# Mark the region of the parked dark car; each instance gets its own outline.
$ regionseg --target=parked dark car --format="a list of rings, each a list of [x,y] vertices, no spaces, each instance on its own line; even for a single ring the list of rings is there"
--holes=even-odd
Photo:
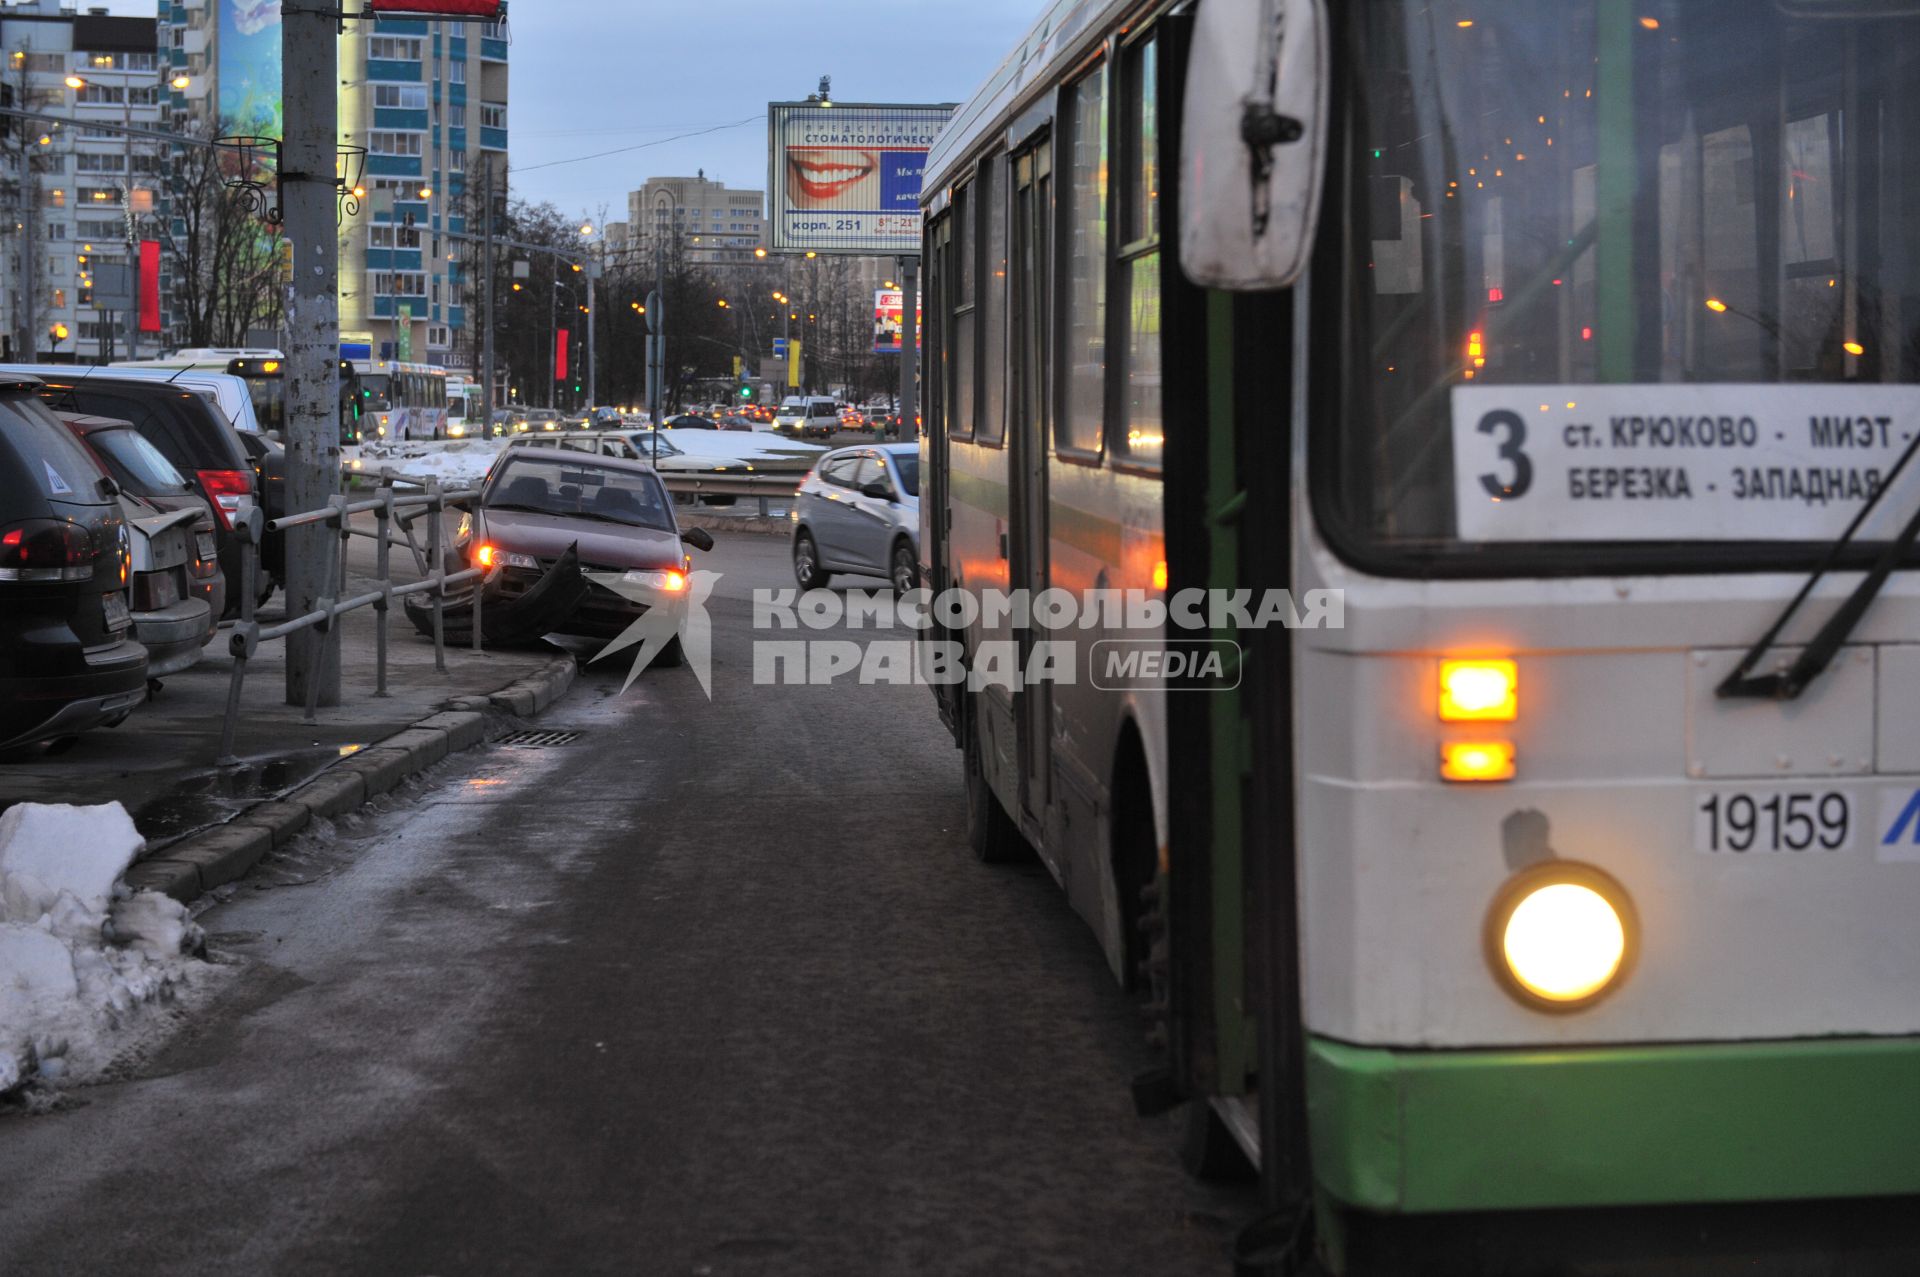
[[[131,542],[117,498],[118,485],[102,472],[84,447],[39,401],[40,383],[29,377],[0,378],[0,748],[10,748],[70,735],[123,720],[147,696],[147,651],[130,637],[132,623],[126,593],[131,565]]]
[[[687,546],[706,550],[713,542],[702,530],[679,531],[671,500],[651,466],[639,460],[522,446],[507,449],[491,472],[475,513],[468,549],[472,565],[501,569],[503,593],[508,599],[532,589],[574,547],[581,570],[589,575],[612,574],[622,577],[623,593],[595,579],[585,600],[557,633],[614,638],[654,606],[684,608],[689,588]],[[664,664],[679,664],[680,648],[676,638],[658,660]]]
[[[240,431],[236,433],[252,463],[258,498],[267,520],[276,519],[288,513],[286,502],[286,451],[283,443],[273,434]],[[285,532],[269,530],[265,535],[261,551],[261,566],[268,579],[260,580],[257,602],[263,603],[272,591],[274,582],[285,580]]]
[[[197,516],[190,528],[193,556],[189,571],[191,596],[206,601],[215,619],[225,613],[227,586],[218,561],[217,520],[197,484],[184,478],[157,448],[126,421],[60,412],[59,417],[88,448],[97,464],[119,484],[124,496],[130,496],[159,511],[195,510]]]
[[[667,430],[684,429],[714,430],[719,428],[716,422],[710,418],[697,414],[679,414],[665,418],[664,425]]]
[[[161,381],[111,378],[111,369],[79,370],[73,378],[44,377],[40,397],[59,410],[128,421],[186,477],[194,482],[215,511],[219,560],[227,585],[227,616],[236,614],[240,603],[242,559],[239,539],[233,534],[234,518],[257,502],[256,473],[237,432],[202,395]]]

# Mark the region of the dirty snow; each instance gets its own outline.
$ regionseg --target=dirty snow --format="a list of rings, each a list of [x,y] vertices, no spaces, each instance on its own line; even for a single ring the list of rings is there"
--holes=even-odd
[[[505,444],[504,439],[473,439],[469,440],[380,442],[342,448],[343,466],[349,476],[375,480],[383,468],[390,468],[398,473],[422,477],[437,477],[445,489],[478,487]]]
[[[0,812],[0,1094],[31,1080],[83,1080],[109,1063],[119,1046],[114,1034],[150,1004],[170,1001],[204,965],[186,955],[202,946],[202,935],[180,903],[152,892],[131,893],[120,879],[145,844],[120,803],[85,807],[28,803]]]

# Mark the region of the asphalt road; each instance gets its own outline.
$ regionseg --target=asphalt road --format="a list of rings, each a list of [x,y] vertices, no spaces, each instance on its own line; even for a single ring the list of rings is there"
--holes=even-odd
[[[1134,1117],[1126,1083],[1150,1059],[1092,938],[1041,868],[978,865],[965,847],[960,764],[922,687],[752,686],[749,590],[789,583],[784,541],[740,534],[699,564],[720,571],[711,704],[688,669],[648,671],[623,695],[624,657],[597,666],[539,726],[580,732],[571,745],[489,749],[451,762],[325,837],[296,844],[201,918],[227,968],[215,994],[172,1039],[48,1117],[0,1116],[0,1273],[45,1273],[1224,1274],[1230,1234],[1254,1209],[1250,1193],[1191,1184],[1176,1163],[1174,1120]]]

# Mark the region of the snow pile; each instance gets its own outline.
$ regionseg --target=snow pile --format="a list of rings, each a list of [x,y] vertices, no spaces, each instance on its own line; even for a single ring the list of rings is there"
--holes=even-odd
[[[790,461],[799,469],[809,468],[819,455],[828,450],[825,446],[780,436],[754,432],[712,431],[682,429],[665,432],[663,437],[690,456],[759,462],[772,461]]]
[[[468,440],[378,442],[342,449],[343,466],[349,476],[374,481],[384,467],[401,474],[438,477],[445,489],[478,487],[507,441],[503,439],[472,439]]]
[[[123,806],[115,802],[102,806],[19,804],[0,814],[0,1094],[36,1075],[50,1081],[105,1064],[112,1054],[107,1035],[143,1004],[169,1000],[199,964],[184,956],[202,945],[203,936],[180,903],[152,892],[131,893],[119,879],[145,844]]]

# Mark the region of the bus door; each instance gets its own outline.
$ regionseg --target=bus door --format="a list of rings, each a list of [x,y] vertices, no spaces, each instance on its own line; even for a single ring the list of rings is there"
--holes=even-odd
[[[1050,275],[1051,146],[1044,138],[1015,157],[1012,244],[1014,278],[1010,281],[1013,327],[1011,339],[1014,375],[1010,429],[1010,563],[1012,588],[1034,598],[1049,586],[1048,472],[1050,333],[1048,306]],[[1015,717],[1019,727],[1022,805],[1029,816],[1044,822],[1048,804],[1052,709],[1051,680],[1022,681],[1016,693]],[[1020,669],[1029,669],[1037,639],[1035,627],[1028,625],[1018,632]]]

